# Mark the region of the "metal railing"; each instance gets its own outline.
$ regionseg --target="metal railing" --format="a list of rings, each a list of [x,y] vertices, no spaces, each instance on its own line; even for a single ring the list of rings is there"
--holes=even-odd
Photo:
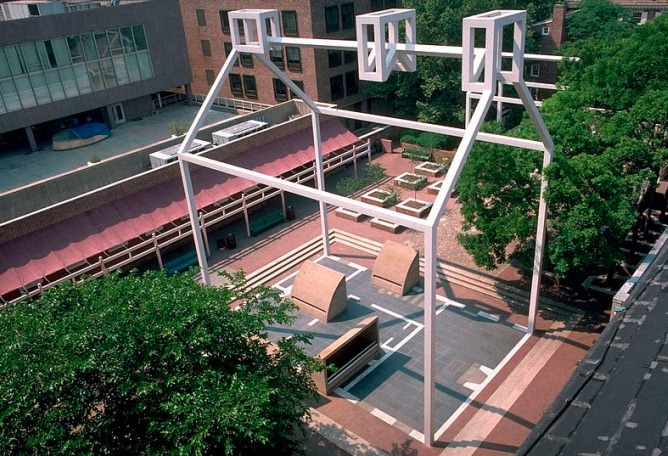
[[[159,265],[162,269],[162,250],[193,235],[189,217],[185,216],[172,222],[166,226],[158,227],[154,230],[75,263],[55,273],[26,285],[19,291],[20,295],[8,299],[0,298],[0,307],[11,305],[29,298],[38,296],[46,289],[60,284],[66,281],[80,282],[98,278],[108,273],[132,264],[150,255],[155,255]],[[207,254],[210,255],[208,232],[218,225],[222,226],[233,217],[240,214],[244,216],[248,236],[249,216],[252,208],[276,197],[280,196],[284,204],[282,191],[275,188],[258,185],[254,185],[236,194],[229,196],[202,209],[199,213],[199,224],[202,229]],[[325,174],[352,163],[356,170],[359,159],[365,157],[371,162],[371,152],[370,141],[366,140],[349,146],[349,150],[341,149],[332,153],[322,162]],[[315,163],[311,162],[287,174],[284,178],[295,183],[305,183],[315,180]]]

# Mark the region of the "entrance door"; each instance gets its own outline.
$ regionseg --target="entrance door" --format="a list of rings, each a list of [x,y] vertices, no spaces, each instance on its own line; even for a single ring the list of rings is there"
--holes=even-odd
[[[126,120],[122,104],[119,103],[111,106],[112,113],[114,122],[114,124],[120,124],[125,122]]]

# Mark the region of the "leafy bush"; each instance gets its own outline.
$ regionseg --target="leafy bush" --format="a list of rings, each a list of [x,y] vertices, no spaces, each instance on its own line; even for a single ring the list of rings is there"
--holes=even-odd
[[[339,180],[336,185],[337,193],[344,195],[351,195],[359,191],[367,186],[384,179],[386,176],[385,170],[378,164],[369,164],[367,168],[365,168],[359,176],[346,177]]]
[[[291,323],[294,305],[266,287],[247,292],[243,274],[228,275],[229,288],[204,287],[183,274],[170,276],[154,271],[143,274],[115,275],[78,285],[67,282],[46,292],[38,301],[21,303],[0,313],[0,454],[291,454],[301,449],[309,412],[304,400],[317,396],[310,375],[318,365],[299,346],[309,339],[299,335],[277,341],[278,350],[268,350],[266,325]],[[237,312],[227,306],[233,301],[241,304]]]
[[[420,133],[416,131],[412,130],[405,130],[402,134],[399,140],[403,143],[413,144],[417,144],[417,137],[418,137]]]
[[[421,147],[428,149],[446,149],[448,145],[448,139],[446,136],[435,133],[423,132],[418,136],[416,144]]]

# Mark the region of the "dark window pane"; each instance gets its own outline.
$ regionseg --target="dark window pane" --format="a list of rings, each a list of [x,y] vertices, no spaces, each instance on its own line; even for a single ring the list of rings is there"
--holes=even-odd
[[[196,9],[196,13],[197,21],[198,26],[206,26],[206,22],[205,11],[202,9]]]
[[[301,72],[302,70],[301,60],[300,53],[300,49],[295,47],[286,47],[286,55],[288,70],[292,71]]]
[[[253,63],[252,54],[250,53],[239,53],[239,59],[243,67],[251,68],[253,67]]]
[[[344,51],[343,53],[344,63],[346,64],[355,63],[357,60],[357,53],[354,51]]]
[[[224,47],[226,58],[227,56],[228,58],[232,51],[232,43],[225,42],[224,45]],[[238,67],[239,65],[239,58],[236,58],[236,59],[233,65],[234,66]]]
[[[357,71],[350,71],[352,72],[347,72],[345,76],[346,96],[357,94],[359,92],[358,81],[358,75]]]
[[[334,101],[343,98],[344,96],[343,76],[339,75],[334,77],[330,78],[330,86],[331,100]]]
[[[206,75],[207,83],[212,86],[215,80],[215,74],[213,70],[207,69],[206,71]]]
[[[243,75],[243,79],[244,91],[246,98],[257,98],[257,93],[255,77],[248,75]]]
[[[276,100],[279,101],[285,101],[288,99],[288,95],[287,86],[279,79],[273,78],[274,95]]]
[[[202,52],[203,56],[208,57],[212,56],[211,55],[211,49],[210,42],[207,40],[201,40],[201,44]]]
[[[332,68],[340,66],[342,64],[342,60],[341,51],[339,50],[328,50],[328,64],[329,68]]]
[[[283,33],[284,36],[298,36],[297,16],[295,11],[282,11]]]
[[[220,10],[219,12],[221,25],[221,28],[224,33],[229,33],[230,31],[230,24],[228,15],[228,11],[224,10]]]
[[[296,86],[303,91],[304,91],[304,86],[303,81],[299,80],[294,80],[291,82],[295,83]],[[299,98],[291,89],[290,91],[290,97],[291,99],[295,98]]]
[[[239,96],[239,97],[243,96],[243,89],[241,76],[239,74],[229,73],[229,79],[231,91],[234,96]]]
[[[271,62],[275,64],[278,68],[283,69],[285,68],[283,53],[282,49],[278,49],[274,50],[270,50],[269,53]]]
[[[330,33],[339,31],[339,17],[338,6],[329,6],[325,8],[326,33]]]
[[[354,3],[345,3],[341,5],[341,27],[343,30],[352,29],[355,27],[355,22]]]

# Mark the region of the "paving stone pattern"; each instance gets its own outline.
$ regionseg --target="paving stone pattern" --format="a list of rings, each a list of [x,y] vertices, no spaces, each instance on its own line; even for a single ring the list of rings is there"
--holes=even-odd
[[[310,333],[315,335],[311,345],[304,348],[312,355],[317,354],[365,317],[376,314],[379,318],[382,353],[368,367],[337,390],[342,396],[359,401],[360,406],[407,432],[414,430],[421,432],[423,425],[423,358],[424,326],[423,293],[418,289],[403,297],[370,285],[371,271],[355,264],[343,262],[330,257],[317,260],[320,264],[345,274],[347,278],[348,309],[330,323],[323,322],[301,312],[292,328],[273,327],[269,328],[272,339],[292,333]],[[441,426],[467,399],[525,334],[502,321],[497,322],[479,315],[479,310],[469,304],[465,306],[450,305],[437,314],[434,329],[436,349],[436,426]],[[294,275],[275,284],[277,288],[288,291],[294,279]],[[439,309],[443,304],[437,303]]]

